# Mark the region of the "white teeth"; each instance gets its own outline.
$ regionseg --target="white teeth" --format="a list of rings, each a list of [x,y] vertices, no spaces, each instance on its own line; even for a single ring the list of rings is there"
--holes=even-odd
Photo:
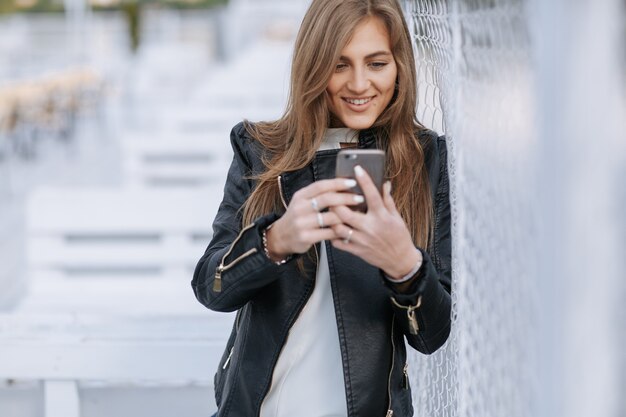
[[[346,98],[345,100],[349,103],[351,104],[358,105],[362,105],[368,103],[371,99],[372,98],[362,99],[350,99]]]

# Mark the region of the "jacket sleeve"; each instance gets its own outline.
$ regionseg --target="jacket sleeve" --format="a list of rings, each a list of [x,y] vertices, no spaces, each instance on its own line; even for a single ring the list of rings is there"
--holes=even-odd
[[[231,130],[231,143],[234,153],[224,189],[223,199],[213,223],[213,237],[206,250],[196,266],[191,284],[196,297],[201,303],[210,309],[218,311],[234,311],[243,306],[262,288],[278,278],[277,266],[268,259],[264,253],[262,241],[262,230],[277,219],[278,215],[272,214],[256,219],[253,223],[242,228],[242,208],[253,188],[254,182],[250,177],[252,173],[250,139],[245,132],[245,128],[241,122]]]
[[[447,164],[447,151],[445,139],[443,137],[435,139],[437,153],[435,158],[438,162],[438,181],[435,196],[434,219],[434,234],[432,242],[428,251],[418,248],[422,252],[423,262],[417,274],[409,289],[405,293],[398,292],[395,286],[386,280],[385,284],[391,292],[391,303],[395,313],[397,322],[404,333],[409,344],[420,352],[427,354],[433,353],[445,343],[450,333],[451,321],[451,218],[449,192],[449,182]]]

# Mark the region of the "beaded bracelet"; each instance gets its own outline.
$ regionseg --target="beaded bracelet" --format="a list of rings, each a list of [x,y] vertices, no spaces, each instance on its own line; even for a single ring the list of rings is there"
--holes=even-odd
[[[292,257],[292,255],[289,255],[283,259],[278,261],[274,261],[270,256],[269,251],[267,245],[267,232],[273,225],[273,223],[266,228],[262,230],[262,237],[263,249],[265,254],[267,258],[275,264],[280,265],[284,264],[289,261]]]

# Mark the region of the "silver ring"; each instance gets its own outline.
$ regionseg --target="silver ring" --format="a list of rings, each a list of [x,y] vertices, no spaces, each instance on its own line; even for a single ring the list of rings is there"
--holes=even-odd
[[[323,213],[317,212],[317,216],[318,224],[320,228],[324,228],[325,226],[322,214]]]
[[[349,244],[353,233],[353,229],[349,229],[348,235],[347,236],[343,241],[344,244]]]
[[[312,198],[311,201],[311,205],[314,210],[319,212],[318,202],[317,202],[316,198]]]

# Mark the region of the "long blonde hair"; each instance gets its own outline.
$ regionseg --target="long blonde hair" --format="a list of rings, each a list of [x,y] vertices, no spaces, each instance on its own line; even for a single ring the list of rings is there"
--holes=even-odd
[[[257,186],[244,205],[243,222],[248,224],[261,215],[283,211],[277,179],[281,173],[303,168],[312,161],[331,119],[326,96],[326,89],[344,47],[349,42],[356,27],[368,17],[378,17],[384,22],[389,33],[392,51],[397,67],[397,86],[392,100],[373,125],[381,147],[386,150],[386,176],[392,183],[392,195],[399,211],[406,223],[416,245],[427,249],[432,221],[432,204],[427,174],[424,164],[424,152],[415,134],[423,128],[416,119],[416,73],[411,38],[397,0],[313,0],[303,20],[296,40],[292,63],[289,99],[284,115],[277,121],[246,124],[246,131],[268,151],[264,157],[265,171],[256,177]]]

